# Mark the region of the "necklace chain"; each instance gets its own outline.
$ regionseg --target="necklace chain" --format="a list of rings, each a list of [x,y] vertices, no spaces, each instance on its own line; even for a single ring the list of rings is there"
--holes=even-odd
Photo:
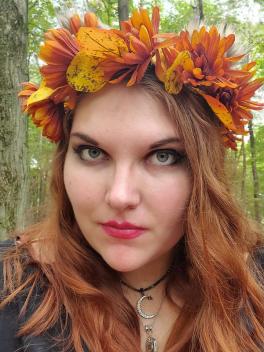
[[[139,289],[134,287],[122,280],[120,280],[121,283],[132,290],[138,292],[139,292],[143,297],[145,292],[155,287],[166,278],[169,273],[170,273],[172,269],[172,265],[162,277],[161,277],[155,282],[149,286],[145,288],[139,288]]]

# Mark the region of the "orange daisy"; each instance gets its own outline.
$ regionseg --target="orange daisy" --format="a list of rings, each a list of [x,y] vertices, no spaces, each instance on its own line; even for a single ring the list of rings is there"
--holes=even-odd
[[[62,135],[62,120],[64,116],[64,108],[63,103],[55,103],[52,98],[54,91],[50,88],[45,86],[44,83],[39,87],[31,82],[23,83],[24,88],[19,94],[19,96],[22,100],[22,110],[31,116],[33,123],[38,127],[42,127],[42,135],[48,138],[52,141],[57,142],[61,139]]]
[[[67,84],[65,71],[66,73],[67,68],[72,60],[79,51],[78,43],[76,39],[68,30],[64,29],[56,29],[50,30],[45,34],[45,39],[44,45],[41,46],[39,54],[39,58],[46,62],[48,64],[43,66],[40,70],[44,79],[45,79],[47,86],[48,86],[54,89],[60,86]]]
[[[41,47],[39,55],[40,58],[48,64],[40,68],[40,71],[45,81],[47,86],[53,89],[60,88],[62,93],[60,94],[62,101],[67,98],[68,100],[72,101],[75,99],[76,93],[72,88],[68,86],[66,75],[66,71],[72,60],[76,55],[79,51],[79,47],[78,43],[76,39],[68,30],[64,29],[56,29],[50,30],[45,34],[45,41],[43,46]]]
[[[23,82],[21,84],[23,88],[19,93],[18,95],[20,98],[21,104],[21,108],[23,112],[27,112],[27,101],[30,96],[35,92],[38,90],[39,86],[31,82]]]
[[[236,151],[237,151],[237,142],[242,140],[240,139],[242,138],[238,138],[235,134],[234,132],[230,131],[226,130],[228,129],[224,129],[220,132],[222,136],[222,139],[223,143],[226,148],[230,148]]]
[[[244,83],[240,85],[236,88],[232,90],[227,88],[220,88],[217,93],[217,97],[222,104],[226,106],[232,115],[234,125],[242,134],[245,130],[244,127],[253,117],[251,110],[260,110],[264,108],[264,104],[256,102],[251,101],[251,99],[254,95],[256,90],[262,86],[264,79],[257,79],[251,82]]]
[[[250,71],[255,65],[255,61],[244,66],[241,71],[243,75],[235,77],[234,82],[237,86],[234,88],[213,86],[205,88],[199,91],[203,96],[212,109],[227,128],[239,134],[244,134],[248,132],[245,129],[245,125],[247,125],[249,120],[253,118],[251,110],[260,110],[264,108],[264,104],[256,102],[251,100],[257,90],[262,86],[264,79],[260,78],[253,80],[251,80],[254,74],[255,73]]]
[[[81,27],[91,27],[98,28],[99,26],[99,22],[97,17],[94,13],[90,12],[88,12],[84,14],[84,16],[83,21],[78,14],[73,15],[69,20],[68,26],[68,30],[73,34],[76,35]]]
[[[221,37],[216,27],[212,26],[208,32],[204,26],[199,31],[194,30],[191,35],[186,31],[182,31],[179,35],[171,39],[172,48],[162,48],[158,58],[156,71],[161,80],[163,80],[167,86],[167,90],[171,93],[177,94],[181,88],[183,84],[189,84],[195,87],[200,86],[207,86],[216,85],[220,87],[227,87],[234,88],[237,86],[233,79],[238,75],[247,76],[248,72],[244,72],[232,69],[232,65],[244,56],[232,57],[228,57],[227,52],[232,46],[235,40],[235,36],[231,34],[226,37]],[[176,81],[176,87],[172,86]]]
[[[127,51],[120,52],[120,55],[114,56],[110,56],[99,65],[104,70],[105,79],[111,83],[117,83],[123,80],[124,78],[129,77],[129,80],[126,86],[130,86],[140,81],[142,78],[155,53],[157,40],[156,36],[158,32],[160,19],[158,7],[154,7],[151,21],[147,9],[134,10],[130,20],[121,22],[121,30],[115,30],[114,32],[124,40],[127,46]]]

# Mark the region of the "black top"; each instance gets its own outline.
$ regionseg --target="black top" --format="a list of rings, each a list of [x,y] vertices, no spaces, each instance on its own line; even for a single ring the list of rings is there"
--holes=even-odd
[[[59,332],[55,328],[51,329],[46,333],[40,336],[30,336],[16,337],[19,326],[21,324],[33,313],[35,307],[37,307],[39,299],[41,296],[41,292],[34,292],[34,297],[30,305],[29,310],[25,316],[19,319],[18,318],[19,313],[25,299],[25,295],[21,295],[9,304],[2,310],[0,310],[0,352],[49,352],[47,351],[56,352],[62,352],[62,347],[55,346],[52,336],[56,336]],[[257,264],[264,273],[264,247],[258,250],[254,256]],[[0,243],[0,254],[12,245],[12,241],[8,241]],[[0,260],[0,292],[3,286],[3,266]],[[85,346],[84,351],[89,352],[89,351]],[[259,351],[264,352],[264,348]]]

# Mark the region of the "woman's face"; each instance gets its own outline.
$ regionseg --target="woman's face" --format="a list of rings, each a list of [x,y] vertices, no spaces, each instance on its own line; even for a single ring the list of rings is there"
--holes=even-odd
[[[187,169],[183,146],[180,140],[174,124],[162,103],[154,99],[141,87],[126,88],[122,85],[116,85],[104,89],[98,93],[83,98],[74,117],[64,169],[64,183],[78,224],[84,236],[89,243],[113,269],[122,272],[132,271],[170,255],[175,245],[183,234],[183,220],[191,189],[191,178]],[[113,220],[118,224],[126,221],[144,230],[128,230],[129,225],[125,225],[126,229],[118,230],[108,225],[101,225]]]

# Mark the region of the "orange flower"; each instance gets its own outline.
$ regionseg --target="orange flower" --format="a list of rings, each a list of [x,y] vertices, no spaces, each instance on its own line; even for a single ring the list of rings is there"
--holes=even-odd
[[[255,66],[255,61],[246,65],[242,68],[242,72],[248,72],[247,76],[243,75],[237,76],[234,81],[236,84],[236,88],[223,87],[206,87],[200,92],[215,113],[222,122],[227,132],[223,134],[225,144],[233,149],[236,149],[236,141],[240,139],[235,137],[236,134],[241,135],[245,135],[249,132],[244,128],[253,117],[251,110],[260,110],[264,108],[264,104],[256,102],[251,100],[257,90],[262,86],[264,79],[260,78],[250,81],[254,74],[254,72],[250,72],[250,69]]]
[[[251,82],[254,72],[250,72],[250,69],[255,66],[255,61],[244,66],[241,71],[243,73],[247,72],[249,74],[236,77],[234,81],[236,85],[236,88],[222,87],[205,87],[202,94],[210,106],[223,123],[228,129],[240,134],[246,134],[245,126],[249,120],[253,118],[251,110],[260,110],[264,108],[264,104],[252,101],[251,100],[257,90],[262,86],[264,79],[259,78],[252,81]],[[230,124],[226,119],[225,121],[221,118],[221,114],[223,115],[224,111],[227,111],[230,117],[229,120]]]
[[[27,101],[30,96],[35,92],[38,90],[39,86],[31,82],[23,82],[21,84],[23,88],[19,93],[18,95],[20,98],[21,104],[21,108],[23,112],[27,112]]]
[[[22,110],[31,116],[33,123],[38,127],[42,127],[42,135],[47,137],[52,141],[57,142],[61,139],[62,131],[62,120],[64,116],[64,108],[62,103],[55,103],[52,98],[54,91],[50,88],[45,86],[44,83],[39,87],[33,83],[27,82],[23,83],[24,89],[18,94],[22,101]]]
[[[121,29],[122,33],[128,37],[132,35],[134,36],[144,43],[147,47],[152,48],[157,41],[156,36],[158,34],[160,21],[159,8],[155,6],[152,11],[152,20],[151,20],[146,9],[134,10],[131,18],[127,21],[121,21]]]
[[[56,89],[51,96],[51,99],[55,102],[53,103],[58,104],[62,102],[64,103],[64,107],[67,109],[73,110],[75,107],[77,102],[78,94],[73,88],[68,85],[66,85]]]
[[[49,30],[45,35],[45,44],[41,47],[39,55],[40,58],[48,64],[40,68],[40,71],[45,81],[47,86],[53,89],[65,87],[64,95],[61,93],[61,97],[62,101],[68,97],[68,100],[73,101],[76,93],[73,89],[69,87],[66,77],[66,71],[72,60],[79,51],[79,47],[76,39],[68,30],[64,29],[57,29],[53,30]]]
[[[88,12],[84,14],[84,17],[82,21],[80,17],[78,14],[73,15],[69,20],[68,26],[69,31],[73,34],[76,35],[81,27],[92,27],[96,28],[99,27],[99,22],[97,17],[94,13],[90,12]]]
[[[155,36],[158,32],[160,19],[159,14],[159,8],[154,6],[152,14],[152,19],[151,21],[147,10],[143,9],[137,10],[134,11],[130,20],[121,22],[121,30],[113,31],[125,41],[128,50],[120,53],[120,55],[113,56],[109,55],[110,56],[99,65],[104,70],[105,79],[111,83],[117,83],[123,80],[124,78],[129,77],[129,80],[126,86],[130,86],[140,81],[142,78],[155,53],[155,47],[157,40]]]
[[[46,103],[40,104],[36,107],[29,109],[30,115],[31,113],[33,123],[38,127],[42,127],[42,135],[46,137],[52,141],[56,143],[62,138],[62,123],[64,112],[63,104],[57,104],[56,106],[52,100],[48,100]]]
[[[172,74],[176,75],[181,84],[189,84],[194,87],[201,86],[207,86],[216,85],[220,87],[226,87],[235,88],[236,86],[234,79],[237,75],[247,76],[248,72],[244,72],[232,69],[232,65],[244,56],[232,57],[227,57],[226,54],[233,44],[235,40],[235,36],[231,34],[226,37],[221,38],[215,26],[211,27],[208,32],[204,26],[199,31],[194,30],[190,36],[189,31],[184,31],[170,40],[173,45],[171,48],[163,48],[163,44],[160,45],[161,51],[159,55],[157,69],[157,74],[163,81],[167,82],[171,78],[166,76],[166,71],[174,68]],[[189,64],[186,68],[177,57],[183,53],[189,56]],[[179,63],[175,64],[176,60]]]
[[[237,142],[242,140],[236,136],[234,132],[230,131],[226,130],[228,129],[224,129],[220,132],[222,136],[222,139],[223,143],[226,148],[230,148],[236,151],[237,151]]]
[[[256,102],[251,101],[251,99],[254,95],[256,90],[262,86],[264,79],[257,79],[248,83],[244,83],[240,85],[235,89],[231,90],[226,88],[219,89],[218,95],[218,99],[228,108],[232,115],[233,121],[236,128],[238,130],[242,133],[245,131],[244,127],[253,116],[251,110],[260,110],[264,108],[264,104]]]
[[[126,86],[130,86],[140,81],[142,78],[151,60],[152,54],[147,50],[145,45],[139,40],[135,37],[130,36],[129,52],[121,54],[121,56],[110,56],[106,59],[102,61],[99,65],[102,69],[104,73],[105,80],[111,83],[116,83],[120,82],[128,76],[131,76]]]
[[[252,117],[250,110],[259,110],[264,108],[264,104],[257,103],[250,100],[256,91],[263,83],[263,79],[258,79],[254,81],[250,81],[255,73],[250,71],[256,63],[250,63],[244,66],[241,70],[233,69],[232,65],[244,56],[232,57],[227,57],[227,51],[232,47],[236,37],[232,34],[226,37],[221,38],[215,26],[208,31],[203,26],[200,31],[194,30],[191,37],[187,31],[181,32],[179,36],[172,37],[168,40],[158,45],[158,51],[156,57],[156,74],[160,80],[164,82],[166,90],[172,94],[178,94],[184,84],[190,87],[197,92],[202,95],[224,126],[223,136],[225,145],[235,149],[237,140],[239,140],[235,135],[240,135],[248,134],[244,127]],[[163,47],[170,42],[172,47]]]

